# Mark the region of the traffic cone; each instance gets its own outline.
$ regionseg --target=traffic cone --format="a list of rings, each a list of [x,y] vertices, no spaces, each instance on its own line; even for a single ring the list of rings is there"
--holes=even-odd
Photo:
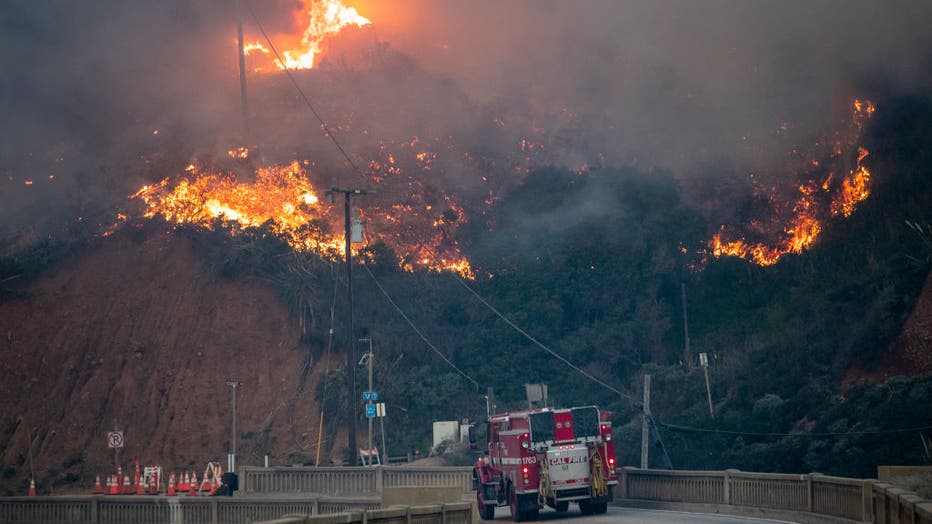
[[[36,495],[36,487],[35,482],[33,477],[30,482],[30,486],[28,492],[28,496],[31,497],[35,497]]]
[[[119,483],[118,479],[116,475],[110,475],[108,485],[108,494],[112,495],[116,495],[120,494],[120,490]]]
[[[145,493],[141,482],[142,478],[140,472],[140,465],[138,460],[136,460],[135,463],[134,481],[135,487],[135,495],[144,495]]]
[[[95,485],[93,489],[93,494],[103,494],[104,492],[103,487],[102,487],[99,475],[97,475],[96,478]]]
[[[134,490],[130,479],[128,474],[125,474],[123,483],[122,494],[126,495],[130,495],[134,494]]]
[[[210,469],[209,467],[205,472],[200,487],[200,492],[208,492],[210,489],[210,481],[208,476]]]
[[[174,472],[172,472],[169,477],[167,492],[168,496],[175,496],[176,494],[175,483],[175,476]]]
[[[137,477],[134,493],[137,495],[145,495],[146,493],[145,479],[141,477]]]
[[[189,496],[197,496],[197,481],[196,472],[192,472],[192,476],[189,488]]]

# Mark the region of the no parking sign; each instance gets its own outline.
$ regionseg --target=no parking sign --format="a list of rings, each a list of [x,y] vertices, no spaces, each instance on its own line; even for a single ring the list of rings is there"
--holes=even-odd
[[[124,436],[122,431],[110,431],[107,436],[107,440],[109,448],[120,448],[124,447]]]

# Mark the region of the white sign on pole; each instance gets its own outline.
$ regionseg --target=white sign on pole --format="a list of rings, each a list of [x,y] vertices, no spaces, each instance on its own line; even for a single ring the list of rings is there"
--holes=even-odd
[[[107,436],[108,448],[120,448],[124,447],[124,436],[122,431],[110,431]]]
[[[379,417],[385,417],[385,403],[377,403],[376,406],[376,416]]]
[[[707,353],[703,352],[699,354],[700,363],[701,367],[707,367],[709,366]]]

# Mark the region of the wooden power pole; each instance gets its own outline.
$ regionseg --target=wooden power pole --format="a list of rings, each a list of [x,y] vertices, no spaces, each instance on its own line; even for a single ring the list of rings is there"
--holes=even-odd
[[[650,409],[650,395],[651,375],[647,374],[644,377],[643,406],[642,421],[641,465],[641,469],[649,469],[649,456],[650,430],[650,420],[651,416]]]
[[[338,192],[344,194],[345,214],[345,261],[347,277],[349,313],[349,343],[345,356],[345,364],[347,376],[347,394],[350,398],[348,405],[347,422],[348,444],[351,453],[350,466],[355,465],[359,450],[357,444],[357,434],[358,404],[355,367],[355,337],[353,305],[352,255],[351,250],[351,215],[352,195],[364,195],[371,192],[360,189],[334,188],[325,191],[325,194],[331,197]]]

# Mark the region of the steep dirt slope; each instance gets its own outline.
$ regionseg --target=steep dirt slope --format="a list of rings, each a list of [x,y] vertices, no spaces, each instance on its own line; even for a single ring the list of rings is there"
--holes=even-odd
[[[920,377],[932,375],[932,272],[929,273],[912,312],[904,324],[902,331],[881,358],[877,366],[869,370],[857,365],[848,370],[841,384],[842,392],[846,391],[862,380],[874,384],[881,383],[891,377],[898,375]]]
[[[188,466],[202,469],[208,459],[218,459],[225,465],[230,436],[230,388],[223,383],[233,376],[241,381],[237,405],[240,464],[260,463],[265,452],[277,463],[290,463],[315,454],[319,414],[313,394],[326,364],[316,361],[306,387],[300,390],[299,381],[309,350],[301,344],[298,324],[267,284],[253,280],[221,280],[209,274],[187,239],[157,233],[138,243],[118,234],[98,249],[56,267],[38,280],[22,284],[28,296],[0,303],[0,360],[3,370],[0,391],[0,493],[22,492],[29,476],[28,443],[32,431],[34,463],[41,491],[92,486],[95,474],[109,472],[114,459],[104,439],[116,420],[128,441],[120,459],[125,464],[136,458],[172,467]]]

